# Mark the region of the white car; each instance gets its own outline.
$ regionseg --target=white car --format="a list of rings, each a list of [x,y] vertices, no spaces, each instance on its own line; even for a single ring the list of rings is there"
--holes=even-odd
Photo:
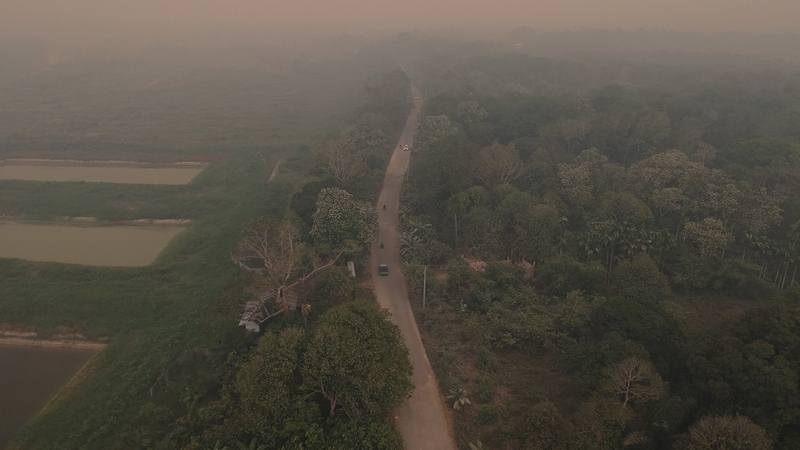
[[[407,144],[403,146],[403,151],[410,151],[410,149],[408,145]]]

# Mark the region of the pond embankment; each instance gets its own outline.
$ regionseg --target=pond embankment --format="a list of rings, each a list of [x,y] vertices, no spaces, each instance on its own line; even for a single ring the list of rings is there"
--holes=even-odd
[[[53,339],[37,339],[37,334],[33,332],[0,332],[0,397],[4,406],[0,410],[0,447],[4,447],[23,425],[44,408],[64,387],[78,383],[90,360],[104,348],[107,344],[73,338],[69,336]]]
[[[134,267],[146,266],[152,263],[171,240],[187,228],[187,222],[176,220],[149,220],[112,223],[101,223],[91,218],[73,218],[72,220],[60,222],[32,222],[0,221],[0,258],[14,258],[39,262],[52,262],[93,266]]]
[[[112,160],[103,161],[99,160],[26,159],[6,159],[0,161],[0,180],[14,180],[52,182],[97,182],[130,184],[183,185],[189,183],[207,167],[207,163],[197,162],[179,162],[170,164]]]

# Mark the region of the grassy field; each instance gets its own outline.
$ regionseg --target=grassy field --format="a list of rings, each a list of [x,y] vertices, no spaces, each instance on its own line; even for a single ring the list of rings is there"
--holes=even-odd
[[[94,124],[106,132],[86,135],[78,126],[54,127],[49,135],[36,137],[36,130],[46,129],[50,119],[33,114],[41,109],[32,100],[16,123],[21,123],[26,115],[31,122],[13,131],[7,121],[0,130],[0,156],[143,159],[157,161],[187,159],[213,161],[208,169],[187,186],[143,186],[83,183],[49,183],[8,181],[0,183],[0,215],[46,220],[66,216],[90,216],[109,221],[148,218],[191,218],[192,226],[173,241],[153,265],[143,268],[119,269],[0,260],[0,322],[37,330],[43,337],[68,329],[110,344],[94,361],[87,378],[63,394],[22,431],[13,445],[22,448],[96,448],[100,449],[171,448],[169,435],[176,419],[190,413],[196,400],[206,396],[225,369],[228,355],[247,346],[250,340],[236,325],[246,281],[228,257],[246,223],[260,216],[279,216],[285,213],[290,196],[308,167],[312,145],[322,136],[341,125],[357,106],[364,76],[335,63],[322,70],[274,75],[285,82],[277,88],[255,80],[257,72],[240,72],[243,81],[228,73],[226,79],[175,88],[174,97],[151,95],[147,111],[159,111],[161,118],[129,113]],[[73,109],[88,118],[111,111],[93,101],[119,105],[113,98],[82,101],[79,94],[62,100],[71,106],[56,115],[66,118]],[[190,113],[200,100],[216,106],[193,122]],[[284,160],[279,176],[267,186],[266,178],[277,160]],[[192,94],[225,85],[202,100]],[[239,89],[257,94],[226,97],[223,93]],[[7,84],[0,91],[0,98],[7,100],[12,91]],[[13,100],[20,103],[25,91],[15,91]],[[132,110],[145,99],[127,100]],[[246,119],[249,125],[236,128],[235,122]],[[126,145],[112,145],[118,139]]]
[[[207,365],[212,373],[220,367],[219,360],[236,347],[240,332],[234,325],[240,298],[236,291],[237,269],[229,262],[228,253],[239,236],[242,224],[260,215],[279,215],[283,213],[291,186],[278,182],[266,189],[254,170],[252,155],[238,154],[213,169],[227,189],[224,201],[209,213],[195,219],[193,226],[173,242],[154,265],[140,269],[109,269],[53,264],[37,264],[5,260],[0,263],[0,275],[4,281],[0,290],[3,322],[32,326],[44,333],[62,326],[79,330],[91,339],[110,337],[110,345],[97,360],[92,376],[24,433],[20,442],[30,448],[70,448],[87,445],[91,448],[130,448],[150,445],[148,433],[161,436],[158,425],[173,422],[183,391],[195,389],[203,379],[183,380],[181,372],[204,373],[196,364]]]

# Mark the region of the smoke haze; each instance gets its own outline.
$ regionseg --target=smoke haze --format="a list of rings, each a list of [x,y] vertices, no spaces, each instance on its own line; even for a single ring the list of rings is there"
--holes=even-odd
[[[393,31],[419,28],[448,27],[452,28],[529,26],[543,30],[591,28],[659,28],[680,31],[718,31],[793,32],[800,24],[800,2],[793,0],[457,0],[294,0],[290,1],[258,0],[3,0],[0,9],[0,28],[8,33],[43,39],[70,36],[91,40],[101,38],[154,38],[192,33],[278,31],[326,32]]]

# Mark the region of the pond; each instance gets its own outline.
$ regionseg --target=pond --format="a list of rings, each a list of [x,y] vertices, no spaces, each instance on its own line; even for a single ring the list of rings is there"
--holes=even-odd
[[[0,345],[0,401],[3,405],[0,409],[0,448],[3,448],[19,429],[29,420],[36,415],[69,379],[95,354],[96,350],[38,347],[30,346],[8,346]]]
[[[171,240],[187,227],[183,226],[153,225],[94,225],[88,226],[45,223],[0,222],[0,258],[17,258],[31,261],[52,262],[98,266],[136,267],[150,265]]]
[[[197,163],[188,163],[166,166],[156,166],[138,163],[117,163],[103,162],[82,164],[78,162],[51,160],[8,160],[4,162],[0,161],[0,180],[19,180],[53,182],[98,182],[113,183],[179,185],[187,184],[204,169],[205,165]]]

